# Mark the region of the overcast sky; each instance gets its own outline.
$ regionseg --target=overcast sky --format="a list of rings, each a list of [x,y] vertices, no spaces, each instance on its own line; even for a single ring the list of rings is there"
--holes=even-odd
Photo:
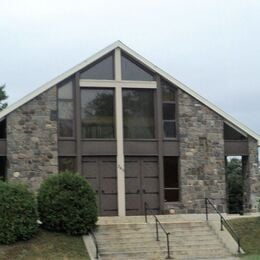
[[[9,96],[9,104],[13,103],[38,87],[115,41],[120,40],[146,58],[240,121],[259,134],[260,130],[260,1],[246,0],[134,0],[127,1],[104,0],[0,0],[0,84],[6,84],[6,89]]]

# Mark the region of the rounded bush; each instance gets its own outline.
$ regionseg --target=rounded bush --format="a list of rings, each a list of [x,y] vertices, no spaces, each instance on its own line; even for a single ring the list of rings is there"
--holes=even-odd
[[[27,240],[31,238],[38,231],[38,227],[37,220],[38,219],[36,202],[33,192],[28,191],[26,187],[20,184],[6,183],[0,180],[0,244],[9,244],[19,240]]]
[[[48,230],[64,232],[74,235],[87,234],[90,229],[95,226],[97,219],[97,209],[95,195],[88,183],[83,177],[78,174],[67,172],[66,172],[51,176],[42,183],[38,193],[38,209],[43,228]]]

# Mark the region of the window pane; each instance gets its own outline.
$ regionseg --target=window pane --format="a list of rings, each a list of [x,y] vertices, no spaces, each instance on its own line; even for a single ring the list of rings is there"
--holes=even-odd
[[[163,119],[166,120],[175,120],[175,104],[169,103],[163,103]]]
[[[85,79],[102,79],[113,80],[114,78],[114,62],[113,60],[114,56],[112,55],[110,55],[105,58],[97,63],[96,63],[90,67],[85,71],[81,73],[80,78]]]
[[[122,79],[125,80],[130,80],[149,81],[153,81],[154,79],[153,75],[146,70],[142,65],[138,65],[138,64],[132,61],[126,57],[122,55],[121,57],[122,75]]]
[[[76,172],[76,161],[74,157],[59,157],[59,172],[69,171],[72,172]]]
[[[164,132],[164,137],[167,137],[172,138],[176,137],[176,123],[173,121],[165,121],[163,122]]]
[[[59,136],[62,137],[73,137],[73,120],[59,119]]]
[[[67,101],[59,100],[58,103],[58,111],[59,121],[58,119],[59,125],[59,136],[62,137],[72,137],[73,135],[73,104],[71,101]]]
[[[127,89],[123,89],[123,111],[124,137],[131,139],[145,139],[154,138],[154,109],[153,90],[145,90],[137,89],[139,90]]]
[[[96,89],[81,89],[81,108],[82,130],[82,138],[114,138],[114,89]]]
[[[179,190],[178,171],[178,157],[164,157],[164,181],[165,201],[178,201],[179,199]]]
[[[164,157],[164,184],[165,188],[177,188],[179,187],[178,178],[178,157]]]
[[[59,119],[72,119],[73,117],[73,103],[69,101],[63,101],[63,100],[58,102],[58,107]]]
[[[162,90],[162,95],[163,101],[175,101],[175,88],[172,86],[163,81],[161,82]]]
[[[73,97],[73,85],[71,80],[70,82],[69,82],[58,88],[58,98],[61,99],[72,99]]]
[[[166,190],[164,191],[165,197],[165,201],[168,202],[174,202],[179,201],[179,190]]]

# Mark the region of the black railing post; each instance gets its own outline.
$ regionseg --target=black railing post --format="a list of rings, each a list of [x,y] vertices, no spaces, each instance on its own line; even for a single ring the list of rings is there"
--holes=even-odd
[[[205,203],[206,217],[206,221],[208,221],[208,209],[207,198],[205,198]]]
[[[147,223],[147,204],[145,201],[144,206],[145,219],[145,223]]]
[[[223,218],[224,217],[220,216],[220,220],[221,226],[220,230],[223,231],[224,230],[223,227]]]
[[[167,241],[167,258],[165,259],[171,259],[170,252],[169,238],[170,233],[166,233]]]
[[[238,253],[241,253],[240,246],[240,238],[237,239],[238,247]]]
[[[158,221],[156,217],[156,240],[159,241],[159,237],[158,226]]]

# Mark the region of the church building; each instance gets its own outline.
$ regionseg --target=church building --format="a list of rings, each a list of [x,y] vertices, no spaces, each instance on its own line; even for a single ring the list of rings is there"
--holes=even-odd
[[[95,192],[100,216],[111,216],[140,215],[144,214],[144,205],[146,201],[155,214],[169,213],[173,208],[176,213],[201,213],[205,211],[205,197],[214,199],[220,211],[226,212],[228,200],[226,165],[228,156],[241,156],[243,169],[243,208],[245,212],[257,211],[257,200],[260,196],[260,175],[258,171],[258,146],[260,146],[260,136],[168,74],[119,41],[117,41],[71,69],[37,89],[0,113],[0,175],[3,180],[17,181],[27,184],[31,190],[37,191],[42,181],[52,174],[67,170],[76,172],[85,177]]]

